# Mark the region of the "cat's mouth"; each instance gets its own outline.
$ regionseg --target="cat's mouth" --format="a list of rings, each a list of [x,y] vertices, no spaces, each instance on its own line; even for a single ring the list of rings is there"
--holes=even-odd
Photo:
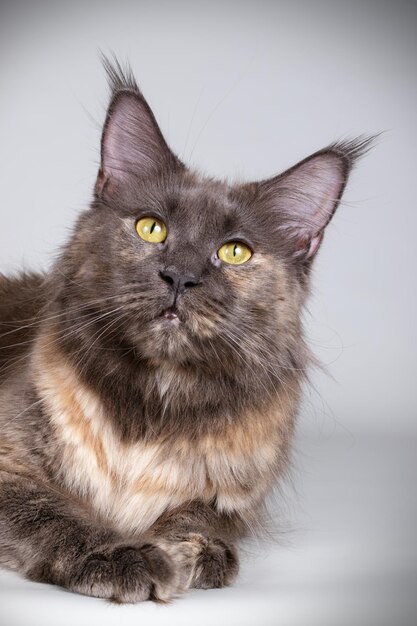
[[[179,326],[181,320],[179,312],[176,306],[172,306],[162,310],[162,311],[158,317],[173,326]]]

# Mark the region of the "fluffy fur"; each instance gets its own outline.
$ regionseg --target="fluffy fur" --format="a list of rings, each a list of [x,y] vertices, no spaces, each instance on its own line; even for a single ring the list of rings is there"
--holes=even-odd
[[[336,143],[314,154],[279,176],[261,182],[232,185],[191,172],[170,150],[130,71],[105,61],[112,93],[101,144],[101,163],[91,207],[81,215],[56,264],[47,274],[0,279],[0,562],[35,580],[58,584],[78,592],[126,603],[147,599],[166,600],[190,587],[217,587],[232,583],[238,568],[236,543],[257,525],[266,494],[286,468],[302,382],[310,359],[303,337],[301,315],[308,292],[311,264],[342,194],[352,165],[371,145],[368,139]],[[154,245],[139,238],[134,224],[148,214],[164,221],[169,232],[166,241]],[[235,266],[221,262],[216,251],[227,241],[242,241],[254,252],[247,264]],[[180,290],[170,276],[183,277]]]

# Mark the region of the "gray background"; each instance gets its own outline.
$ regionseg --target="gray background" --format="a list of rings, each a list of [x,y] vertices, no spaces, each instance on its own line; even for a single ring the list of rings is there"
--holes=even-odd
[[[187,162],[213,175],[250,180],[273,175],[335,139],[386,130],[353,174],[343,203],[330,226],[316,263],[314,291],[306,317],[308,335],[315,352],[332,376],[316,371],[300,419],[292,483],[278,506],[282,542],[276,546],[248,546],[239,582],[232,590],[193,592],[170,607],[141,606],[117,608],[25,581],[10,573],[0,573],[0,615],[5,625],[63,623],[145,623],[294,624],[416,624],[414,592],[417,582],[415,476],[416,470],[416,296],[415,281],[417,214],[415,197],[417,81],[417,5],[413,2],[149,2],[0,2],[0,271],[10,273],[23,268],[47,268],[80,210],[88,204],[98,164],[100,129],[107,102],[107,89],[98,58],[99,49],[129,60],[164,133],[174,150]]]

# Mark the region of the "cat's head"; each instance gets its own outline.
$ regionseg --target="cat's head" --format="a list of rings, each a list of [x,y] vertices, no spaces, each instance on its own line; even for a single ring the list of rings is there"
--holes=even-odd
[[[190,170],[175,156],[166,143],[152,113],[129,71],[124,73],[119,66],[106,63],[112,94],[101,142],[101,164],[95,188],[95,199],[91,208],[79,221],[67,254],[65,273],[73,281],[66,286],[83,306],[102,315],[97,332],[97,321],[91,328],[92,341],[113,340],[129,347],[140,356],[158,362],[166,361],[229,369],[237,365],[262,366],[266,373],[277,367],[302,367],[296,356],[301,344],[300,312],[308,290],[309,269],[322,241],[324,231],[337,207],[354,160],[369,147],[366,139],[334,144],[314,154],[284,173],[264,181],[236,185],[204,177]]]

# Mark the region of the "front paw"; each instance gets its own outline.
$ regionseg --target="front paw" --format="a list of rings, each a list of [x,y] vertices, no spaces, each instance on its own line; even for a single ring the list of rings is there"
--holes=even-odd
[[[182,589],[190,587],[207,589],[223,587],[232,584],[236,577],[239,567],[238,558],[235,548],[218,539],[214,539],[199,533],[189,533],[176,537],[176,541],[157,541],[171,556],[179,568]]]
[[[192,587],[207,589],[223,587],[231,584],[236,578],[238,571],[238,558],[235,549],[227,545],[222,540],[205,538],[200,534],[198,541],[201,547],[197,558]]]
[[[124,545],[105,547],[95,551],[72,565],[64,579],[63,584],[72,590],[82,594],[111,600],[117,603],[133,603],[146,600],[166,601],[173,597],[177,592],[178,587],[176,569],[170,556],[157,546],[149,544],[138,546]]]

